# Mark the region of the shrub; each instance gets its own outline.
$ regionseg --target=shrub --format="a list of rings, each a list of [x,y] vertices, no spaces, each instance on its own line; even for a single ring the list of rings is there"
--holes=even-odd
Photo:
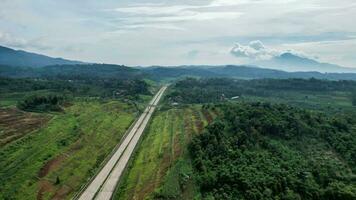
[[[48,111],[60,111],[62,110],[61,105],[64,101],[66,99],[62,96],[54,95],[32,95],[27,97],[23,100],[19,102],[18,101],[17,107],[22,110],[29,111],[45,112]]]

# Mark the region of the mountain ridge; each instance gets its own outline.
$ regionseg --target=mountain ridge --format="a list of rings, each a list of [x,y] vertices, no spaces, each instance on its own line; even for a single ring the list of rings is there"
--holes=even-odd
[[[77,61],[68,60],[63,58],[56,58],[40,54],[29,52],[22,50],[17,50],[6,47],[0,45],[0,64],[3,65],[13,66],[26,67],[32,67],[36,68],[41,67],[52,65],[66,65],[83,64],[83,62]]]
[[[324,62],[320,62],[314,59],[302,56],[290,52],[286,52],[276,56],[269,60],[257,61],[252,64],[254,64],[262,66],[267,68],[276,69],[292,72],[305,71],[303,72],[310,71],[326,72],[333,73],[341,73],[339,72],[348,73],[356,73],[356,69],[342,66],[335,64],[328,63]]]

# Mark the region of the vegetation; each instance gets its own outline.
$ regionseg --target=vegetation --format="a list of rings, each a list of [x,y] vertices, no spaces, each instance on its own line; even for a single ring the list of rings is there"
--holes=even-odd
[[[24,67],[20,67],[8,66],[0,65],[0,77],[25,78],[30,78],[53,79],[58,79],[62,80],[66,79],[75,80],[89,79],[90,78],[95,81],[95,79],[138,79],[143,77],[143,73],[139,70],[132,68],[124,66],[119,65],[99,64],[80,64],[76,65],[55,65],[38,68]]]
[[[74,65],[48,66],[39,68],[13,67],[0,67],[0,199],[70,199],[98,169],[143,107],[151,99],[152,81],[143,78],[158,80],[176,79],[190,75],[211,78],[207,79],[188,78],[176,82],[170,87],[163,106],[159,107],[116,192],[115,199],[346,199],[356,199],[356,134],[356,113],[354,109],[356,102],[356,81],[335,81],[314,79],[314,75],[331,79],[340,79],[334,74],[292,74],[271,70],[249,69],[245,67],[227,66],[223,68],[196,68],[164,69],[160,68],[136,69],[113,65],[84,64]],[[311,79],[264,79],[242,80],[210,77],[277,78],[306,77]]]
[[[240,80],[220,78],[202,79],[197,79],[189,78],[177,82],[173,87],[171,91],[167,96],[170,102],[187,103],[218,103],[230,101],[232,97],[238,97],[238,101],[254,102],[259,101],[277,103],[283,103],[310,109],[323,110],[330,112],[342,110],[353,110],[352,105],[352,101],[350,97],[351,93],[356,87],[356,82],[352,81],[332,81],[312,79],[269,79],[247,80]]]
[[[64,113],[57,114],[53,118],[47,125],[36,131],[10,143],[0,149],[0,199],[50,199],[54,198],[65,199],[70,199],[73,195],[96,171],[106,157],[120,140],[124,133],[136,116],[137,111],[133,105],[116,101],[102,102],[93,100],[85,102],[76,102],[70,107],[66,108]]]
[[[40,112],[51,111],[60,111],[62,110],[61,106],[62,102],[63,104],[65,99],[63,96],[55,95],[48,95],[44,96],[32,95],[19,102],[18,103],[17,107],[22,110],[29,111],[36,111]]]
[[[203,127],[216,116],[216,112],[204,109],[200,106],[190,106],[182,108],[174,108],[159,111],[154,117],[152,122],[145,135],[132,162],[119,186],[115,199],[184,199],[193,199],[197,191],[194,181],[191,176],[192,174],[192,168],[188,154],[187,147],[192,137],[202,131]]]
[[[351,95],[352,105],[355,106],[356,106],[356,90],[354,91],[353,91]]]
[[[146,95],[150,94],[149,86],[145,81],[137,79],[128,80],[118,79],[101,79],[91,80],[90,78],[86,79],[76,80],[70,80],[68,76],[67,78],[62,80],[42,79],[20,79],[0,78],[0,89],[1,95],[12,93],[26,93],[30,94],[38,92],[47,93],[49,92],[73,96],[76,97],[93,96],[106,98],[110,97],[135,96],[142,94]]]
[[[38,129],[47,124],[47,122],[51,119],[52,115],[26,112],[21,111],[15,108],[3,108],[5,109],[0,108],[0,148],[5,145],[20,138],[33,131]]]
[[[141,69],[151,78],[158,81],[167,80],[175,80],[184,78],[189,77],[208,78],[219,77],[224,78],[247,79],[283,79],[298,78],[307,79],[312,78],[334,80],[356,80],[356,75],[353,73],[330,73],[308,72],[287,72],[283,71],[249,66],[244,66],[228,65],[226,66],[191,66],[169,67],[151,67]]]
[[[70,199],[90,177],[94,175],[104,160],[118,143],[126,130],[142,108],[151,98],[151,85],[145,80],[140,79],[140,74],[137,70],[125,67],[106,65],[74,65],[72,66],[53,66],[41,68],[20,68],[12,67],[3,69],[11,78],[0,77],[0,147],[0,199]]]
[[[207,127],[203,134],[197,136],[190,145],[190,150],[200,190],[204,199],[345,199],[356,199],[355,165],[356,151],[355,118],[351,118],[340,116],[330,118],[321,114],[282,105],[274,105],[257,103],[253,104],[246,104],[242,103],[233,105],[225,104],[219,107],[224,115]]]

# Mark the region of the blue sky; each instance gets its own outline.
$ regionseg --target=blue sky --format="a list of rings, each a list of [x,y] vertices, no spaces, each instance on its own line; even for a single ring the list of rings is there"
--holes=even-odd
[[[230,52],[237,45],[243,49],[248,50],[250,44],[263,44],[264,52],[273,55],[287,51],[293,51],[318,60],[356,68],[356,28],[354,20],[356,16],[356,2],[352,0],[212,0],[146,0],[142,1],[136,0],[74,0],[0,0],[0,45],[61,57],[92,62],[100,62],[133,65],[172,65],[195,64],[242,64],[247,63],[254,59],[269,59],[264,56],[238,57]]]

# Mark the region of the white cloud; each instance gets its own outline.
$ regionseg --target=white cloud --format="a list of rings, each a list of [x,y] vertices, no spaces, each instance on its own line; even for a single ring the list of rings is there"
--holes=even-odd
[[[266,48],[262,42],[258,40],[256,41],[252,41],[247,45],[242,45],[238,43],[235,43],[235,46],[231,49],[230,53],[237,57],[244,57],[256,60],[268,60],[276,56],[280,55],[280,53],[278,51],[271,49]]]
[[[12,36],[11,34],[3,32],[0,32],[0,44],[4,45],[9,46],[15,47],[22,48],[27,45],[27,41],[21,38],[17,38]]]
[[[356,27],[353,20],[356,16],[356,5],[355,0],[206,0],[107,0],[103,1],[91,0],[64,0],[60,1],[44,0],[0,0],[0,29],[3,33],[0,38],[1,44],[50,55],[95,62],[107,62],[132,65],[179,64],[203,63],[208,64],[239,64],[248,59],[268,59],[288,49],[295,49],[305,52],[309,55],[315,55],[324,61],[351,66],[356,66],[355,53],[355,42],[346,41],[329,44],[318,44],[317,42],[329,40],[341,41],[355,35]],[[193,49],[199,52],[193,60],[185,55]],[[235,40],[241,43],[235,47],[235,54],[229,53],[231,45]],[[248,41],[260,39],[267,45],[256,43],[248,45]],[[299,44],[304,42],[316,42],[309,44]]]
[[[9,33],[0,31],[0,45],[2,45],[15,48],[28,48],[28,47],[40,50],[44,50],[49,49],[51,48],[43,42],[43,38],[38,38],[30,40],[28,40],[21,38],[15,36]]]
[[[223,7],[229,5],[237,5],[240,1],[220,0],[216,0],[209,4],[199,5],[178,4],[180,5],[158,4],[137,4],[130,6],[117,8],[112,11],[119,12],[122,16],[118,20],[129,25],[139,26],[136,24],[140,24],[140,27],[155,27],[165,29],[168,27],[168,30],[172,28],[168,26],[142,26],[142,24],[172,23],[201,21],[212,20],[224,20],[235,19],[241,16],[243,13],[237,11],[225,10],[219,10],[218,7]],[[125,28],[130,26],[120,26],[121,29]],[[214,8],[213,10],[210,8]]]
[[[230,53],[236,57],[244,58],[248,58],[252,60],[269,60],[279,56],[284,53],[291,53],[297,56],[305,58],[310,58],[310,56],[299,50],[289,49],[284,49],[280,50],[266,47],[261,41],[258,40],[252,41],[247,45],[243,45],[235,42],[235,46],[231,49]]]

